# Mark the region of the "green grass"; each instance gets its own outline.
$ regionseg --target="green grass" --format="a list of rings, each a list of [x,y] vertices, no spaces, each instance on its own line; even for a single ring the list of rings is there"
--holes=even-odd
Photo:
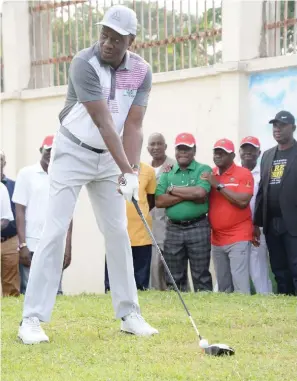
[[[228,344],[235,348],[236,352],[235,356],[227,358],[208,357],[202,353],[198,346],[198,341],[185,313],[174,292],[147,292],[139,293],[143,316],[160,331],[159,335],[148,338],[139,338],[119,332],[119,321],[114,320],[110,295],[69,297],[65,296],[58,297],[51,323],[45,327],[52,343],[35,346],[22,346],[16,338],[17,330],[21,314],[23,299],[8,298],[2,299],[2,381],[86,381],[195,381],[199,380],[208,381],[267,381],[276,380],[289,381],[296,380],[296,354],[297,350],[296,323],[296,298],[280,296],[249,296],[216,294],[186,294],[185,299],[202,334],[211,343],[220,342]]]

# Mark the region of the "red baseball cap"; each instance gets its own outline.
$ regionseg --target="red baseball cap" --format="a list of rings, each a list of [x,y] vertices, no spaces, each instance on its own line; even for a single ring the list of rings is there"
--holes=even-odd
[[[54,136],[52,135],[48,136],[46,136],[43,141],[41,148],[49,149],[52,148]]]
[[[246,144],[252,145],[253,146],[257,148],[260,148],[260,142],[258,138],[252,136],[248,136],[243,139],[242,140],[240,144],[240,147]]]
[[[184,145],[189,147],[193,147],[196,145],[196,141],[193,135],[189,133],[182,133],[178,135],[177,136],[175,140],[175,147],[179,146],[180,145]]]
[[[214,149],[221,149],[228,153],[232,153],[236,151],[235,150],[233,142],[227,139],[221,139],[217,141],[214,146]]]

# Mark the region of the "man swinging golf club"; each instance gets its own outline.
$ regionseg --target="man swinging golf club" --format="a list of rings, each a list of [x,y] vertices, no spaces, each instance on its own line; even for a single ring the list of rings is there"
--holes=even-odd
[[[44,231],[33,259],[24,304],[23,316],[18,335],[24,344],[33,344],[50,341],[48,337],[40,326],[40,322],[49,322],[54,305],[62,270],[65,239],[80,190],[86,185],[98,225],[105,238],[107,260],[113,305],[116,317],[121,319],[121,330],[137,335],[150,335],[159,333],[141,317],[133,271],[132,255],[127,229],[125,200],[138,199],[138,173],[142,143],[142,123],[147,105],[152,82],[151,68],[142,58],[128,50],[135,37],[137,28],[137,20],[135,12],[126,7],[118,5],[110,8],[104,16],[99,41],[89,48],[77,53],[70,66],[68,91],[65,106],[59,115],[61,126],[55,137],[49,169],[50,197]],[[122,195],[118,193],[118,178],[120,191]]]

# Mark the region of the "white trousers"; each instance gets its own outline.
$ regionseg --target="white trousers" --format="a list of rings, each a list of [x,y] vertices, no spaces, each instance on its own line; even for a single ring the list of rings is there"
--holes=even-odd
[[[261,232],[261,242],[259,247],[254,247],[256,246],[251,245],[250,259],[250,276],[253,282],[256,292],[260,294],[265,294],[272,293],[272,284],[269,275],[269,267],[268,252],[265,239],[263,232]]]
[[[99,154],[78,146],[58,131],[54,141],[49,169],[50,191],[49,202],[44,229],[39,243],[33,257],[24,304],[23,317],[37,317],[42,321],[46,322],[50,320],[56,297],[62,272],[63,261],[67,232],[81,188],[86,185],[98,226],[105,239],[105,245],[111,290],[112,301],[116,318],[120,318],[134,311],[140,312],[134,273],[131,247],[127,229],[126,205],[123,197],[117,191],[117,183],[120,170],[109,153]]]

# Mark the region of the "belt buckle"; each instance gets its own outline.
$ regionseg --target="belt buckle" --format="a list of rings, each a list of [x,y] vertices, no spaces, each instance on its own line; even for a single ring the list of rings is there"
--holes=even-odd
[[[188,221],[181,221],[182,226],[188,226],[189,225],[191,221],[187,220]]]

